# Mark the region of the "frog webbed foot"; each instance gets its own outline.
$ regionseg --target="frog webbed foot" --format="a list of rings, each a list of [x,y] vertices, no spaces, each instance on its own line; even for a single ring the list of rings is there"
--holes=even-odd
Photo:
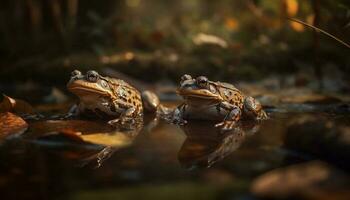
[[[74,104],[69,110],[67,113],[60,117],[60,119],[66,120],[71,119],[73,119],[79,116],[80,112],[78,107],[80,107],[76,104]]]
[[[264,120],[269,119],[269,118],[266,112],[262,110],[261,110],[256,118],[256,120],[260,121]]]
[[[173,118],[171,122],[174,124],[181,125],[181,126],[187,124],[187,120],[185,120],[181,118]]]
[[[119,118],[108,121],[108,124],[112,126],[116,126],[128,124],[132,124],[135,123],[135,119],[131,117],[122,117],[120,118]]]
[[[142,118],[140,117],[132,118],[134,117],[121,117],[123,118],[119,118],[108,121],[108,124],[114,128],[120,130],[134,130],[138,128],[139,126],[143,124]]]
[[[221,127],[221,131],[229,131],[233,129],[235,127],[241,116],[241,111],[239,107],[234,106],[230,113],[227,115],[224,121],[216,124],[215,127]]]
[[[259,121],[268,119],[269,118],[265,111],[262,108],[262,106],[259,101],[258,101],[252,97],[246,97],[244,101],[244,114],[250,118],[252,118]]]
[[[228,131],[232,130],[235,126],[236,125],[236,121],[232,120],[226,120],[222,122],[216,124],[215,127],[221,127],[221,130],[224,131]]]
[[[135,108],[130,108],[127,110],[119,116],[120,117],[109,121],[107,123],[116,128],[121,127],[121,128],[128,127],[135,125],[138,121],[138,119],[142,119],[141,115],[139,116],[135,116]]]

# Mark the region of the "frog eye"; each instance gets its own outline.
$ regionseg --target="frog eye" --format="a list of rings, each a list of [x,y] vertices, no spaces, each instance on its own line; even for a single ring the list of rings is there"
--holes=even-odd
[[[190,75],[186,74],[181,77],[181,81],[189,80],[193,79],[192,78]]]
[[[208,78],[204,76],[199,76],[198,78],[197,76],[196,82],[199,86],[204,87],[206,86],[208,82]]]
[[[73,77],[82,75],[81,74],[81,72],[79,70],[75,70],[71,72],[71,76]]]
[[[92,71],[88,71],[87,74],[87,80],[91,82],[96,82],[98,80],[99,76],[99,75],[96,71],[90,70]]]

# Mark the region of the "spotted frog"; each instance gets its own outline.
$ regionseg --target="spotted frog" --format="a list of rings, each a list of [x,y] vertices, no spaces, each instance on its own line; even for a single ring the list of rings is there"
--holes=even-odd
[[[178,94],[183,97],[184,103],[177,107],[172,114],[172,121],[179,124],[185,124],[189,119],[212,120],[222,121],[214,126],[219,127],[224,131],[233,129],[236,123],[242,118],[247,118],[257,120],[263,120],[268,118],[260,103],[252,97],[244,95],[243,93],[231,84],[227,83],[210,81],[206,76],[200,76],[194,79],[189,75],[185,75],[181,77],[180,86],[177,91]]]
[[[144,109],[148,111],[155,112],[159,104],[159,99],[155,94],[149,91],[145,91],[141,93],[135,88],[123,80],[102,76],[97,72],[92,70],[83,75],[79,70],[74,70],[71,74],[70,80],[67,84],[67,89],[74,94],[79,97],[80,100],[78,104],[71,109],[70,114],[75,115],[83,114],[92,115],[102,118],[107,118],[111,120],[107,122],[112,125],[123,124],[136,121],[134,119],[139,119],[143,116]]]

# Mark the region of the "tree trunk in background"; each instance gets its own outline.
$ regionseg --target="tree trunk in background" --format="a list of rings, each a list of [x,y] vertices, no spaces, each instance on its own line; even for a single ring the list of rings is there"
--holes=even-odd
[[[62,17],[62,7],[59,0],[51,0],[51,3],[49,4],[51,8],[51,12],[53,20],[53,25],[60,41],[61,41],[62,47],[65,51],[67,50],[66,46],[67,47],[65,38],[65,34]]]
[[[280,24],[279,24],[281,29],[283,29],[285,27],[287,18],[288,17],[287,14],[287,5],[286,0],[281,0],[280,3]]]
[[[79,6],[79,0],[68,0],[67,3],[67,14],[65,26],[66,35],[65,39],[68,46],[68,49],[71,49],[73,44],[76,27],[78,10]]]
[[[313,30],[313,42],[314,64],[313,62],[315,74],[316,75],[319,82],[319,89],[322,89],[323,87],[323,83],[322,81],[323,77],[322,73],[321,64],[319,57],[319,47],[320,49],[319,40],[319,33],[315,30]],[[318,27],[320,27],[320,4],[319,0],[312,0],[312,6],[314,14],[313,25],[313,26]]]
[[[67,22],[69,29],[74,29],[76,24],[77,12],[78,14],[79,1],[77,0],[68,0],[67,5],[67,13],[68,15]]]
[[[30,27],[32,35],[32,37],[35,43],[37,43],[37,42],[40,37],[42,22],[42,9],[41,2],[36,0],[27,0],[26,3],[28,10],[30,22]]]

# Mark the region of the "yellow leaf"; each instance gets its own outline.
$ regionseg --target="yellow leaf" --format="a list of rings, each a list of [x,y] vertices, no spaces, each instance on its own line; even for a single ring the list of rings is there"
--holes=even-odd
[[[82,142],[114,147],[115,148],[121,148],[130,145],[139,132],[141,127],[138,127],[139,129],[131,130],[122,132],[116,130],[112,127],[102,122],[89,121],[81,120],[48,120],[46,121],[42,121],[31,123],[30,128],[31,130],[36,136],[43,137],[55,135],[61,135],[70,140],[77,142]]]
[[[234,31],[238,30],[239,26],[239,22],[234,18],[230,17],[232,18],[227,18],[225,21],[225,27],[229,30]]]
[[[131,144],[133,139],[127,136],[121,132],[117,132],[112,134],[104,133],[98,133],[85,135],[81,135],[81,138],[86,142],[108,146],[112,146],[115,148],[119,148],[127,146]]]
[[[295,16],[297,14],[298,10],[298,1],[296,0],[286,0],[287,12],[288,16],[291,17]]]
[[[314,15],[308,15],[306,19],[306,22],[309,24],[313,24],[314,19]]]
[[[304,27],[303,25],[296,22],[290,22],[290,25],[293,30],[297,32],[303,32],[305,28]]]

